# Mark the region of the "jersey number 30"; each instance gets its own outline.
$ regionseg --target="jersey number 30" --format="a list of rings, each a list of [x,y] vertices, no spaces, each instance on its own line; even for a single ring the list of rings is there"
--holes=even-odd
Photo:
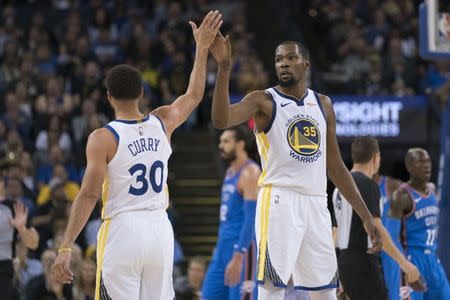
[[[128,171],[133,177],[137,172],[136,182],[136,186],[130,185],[129,194],[140,196],[144,194],[148,191],[149,181],[154,192],[159,193],[162,191],[163,185],[163,175],[164,165],[162,161],[156,160],[150,168],[149,175],[149,179],[146,178],[147,168],[144,164],[139,163],[132,166]],[[156,173],[159,168],[160,170],[160,174],[159,183],[157,183],[156,177]]]

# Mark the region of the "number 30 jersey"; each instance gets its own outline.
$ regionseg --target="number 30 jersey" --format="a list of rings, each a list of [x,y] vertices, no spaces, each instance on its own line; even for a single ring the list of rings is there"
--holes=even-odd
[[[258,185],[263,186],[272,185],[276,187],[286,188],[306,195],[321,196],[326,196],[327,177],[326,172],[326,133],[327,129],[326,122],[319,97],[313,90],[307,89],[305,95],[299,99],[285,94],[276,88],[270,88],[265,91],[272,100],[273,104],[272,118],[267,128],[260,132],[255,132],[263,170]]]
[[[168,160],[172,152],[171,146],[165,133],[163,123],[155,116],[150,114],[139,120],[115,120],[104,126],[113,133],[118,143],[116,153],[107,166],[107,176],[104,181],[102,189],[102,219],[110,218],[119,213],[136,210],[150,210],[165,209],[168,204],[166,185],[168,170]]]

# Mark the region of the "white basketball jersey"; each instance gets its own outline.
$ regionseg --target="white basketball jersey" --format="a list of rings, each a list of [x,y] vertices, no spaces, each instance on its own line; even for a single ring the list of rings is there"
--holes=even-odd
[[[270,88],[265,90],[273,102],[273,111],[271,121],[266,129],[260,132],[255,132],[257,139],[258,150],[260,154],[263,171],[259,180],[259,186],[271,185],[290,189],[306,195],[326,196],[327,179],[326,174],[326,121],[318,95],[308,88],[304,96],[300,99],[284,94],[276,88]]]
[[[168,206],[167,188],[166,183],[168,172],[168,160],[172,152],[171,146],[165,134],[162,122],[155,115],[148,115],[140,120],[115,120],[104,126],[113,133],[118,142],[117,152],[107,166],[108,170],[103,186],[102,195],[102,202],[103,206],[102,219],[110,218],[119,213],[127,211],[164,209]]]

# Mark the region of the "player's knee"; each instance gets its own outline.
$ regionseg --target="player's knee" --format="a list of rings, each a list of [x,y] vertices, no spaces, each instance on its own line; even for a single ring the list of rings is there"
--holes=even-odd
[[[336,300],[336,289],[332,288],[334,289],[329,289],[317,291],[311,291],[309,292],[310,298],[312,300]]]

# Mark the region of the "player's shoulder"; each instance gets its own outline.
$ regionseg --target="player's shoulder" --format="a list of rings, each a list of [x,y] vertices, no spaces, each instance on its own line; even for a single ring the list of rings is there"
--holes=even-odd
[[[95,130],[89,134],[87,143],[91,148],[95,147],[96,148],[106,149],[111,146],[115,146],[117,145],[119,141],[119,137],[115,135],[117,134],[117,133],[111,130],[106,127],[102,127]]]
[[[241,172],[241,176],[250,177],[259,177],[261,170],[259,166],[256,163],[252,162],[244,166]]]
[[[324,94],[323,94],[316,92],[315,92],[319,99],[320,103],[323,107],[330,108],[332,107],[332,101],[330,97]]]
[[[271,95],[265,90],[256,90],[249,92],[244,98],[245,100],[250,101],[262,101],[271,100]]]

